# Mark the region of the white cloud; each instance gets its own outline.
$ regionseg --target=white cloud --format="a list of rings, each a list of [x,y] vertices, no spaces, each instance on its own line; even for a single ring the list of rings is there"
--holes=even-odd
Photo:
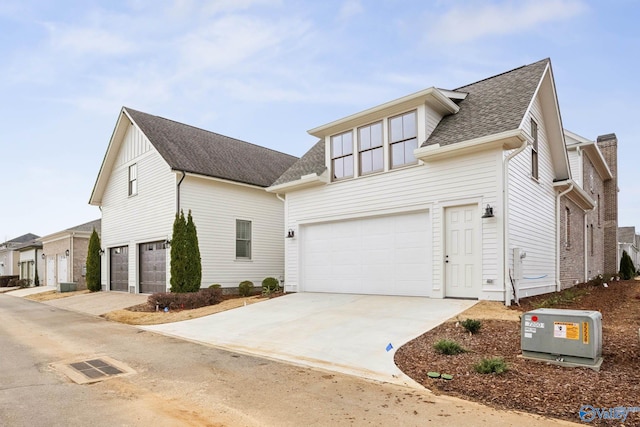
[[[448,43],[464,43],[488,36],[511,34],[527,31],[541,24],[568,19],[586,11],[587,5],[581,0],[529,0],[525,2],[510,2],[498,4],[475,3],[462,7],[455,7],[439,18],[431,28],[429,32],[429,38],[433,41]]]
[[[133,51],[133,45],[125,38],[120,35],[104,30],[98,28],[80,27],[63,27],[52,24],[47,24],[50,34],[50,42],[53,48],[58,51],[62,51],[73,54],[111,55],[120,55],[129,53]]]
[[[347,20],[354,16],[359,14],[363,12],[364,10],[360,0],[346,0],[342,5],[339,12],[338,17],[339,20]]]

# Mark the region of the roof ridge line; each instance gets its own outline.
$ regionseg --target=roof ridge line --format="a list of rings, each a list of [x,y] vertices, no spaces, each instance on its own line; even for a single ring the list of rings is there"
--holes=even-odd
[[[134,109],[129,107],[123,106],[124,109],[134,111],[138,113],[145,114],[151,116],[177,124],[201,131],[213,134],[236,141],[245,143],[253,146],[271,151],[275,153],[281,154],[297,158],[297,157],[290,154],[267,147],[226,135],[212,131],[196,126],[181,122],[175,120],[160,116]]]
[[[478,83],[482,82],[501,76],[505,75],[510,73],[533,65],[539,63],[543,61],[548,61],[551,59],[548,57],[537,61],[536,61],[532,63],[523,65],[512,69],[492,76],[473,82],[457,88],[451,90],[456,91],[460,90],[463,88],[474,85]]]

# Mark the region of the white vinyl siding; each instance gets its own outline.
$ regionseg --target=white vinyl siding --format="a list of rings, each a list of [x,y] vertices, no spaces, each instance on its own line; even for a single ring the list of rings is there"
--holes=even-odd
[[[269,277],[279,278],[283,275],[285,230],[284,223],[284,203],[274,195],[261,188],[251,187],[187,175],[181,186],[181,207],[187,212],[190,208],[197,229],[202,262],[202,282],[205,287],[211,284],[218,283],[225,287],[236,287],[241,281],[249,280],[259,287],[264,278]],[[236,259],[236,219],[251,221],[251,259]]]
[[[530,112],[538,126],[538,180],[531,180],[531,146],[510,161],[509,176],[509,222],[508,227],[509,243],[508,252],[510,269],[513,264],[513,248],[520,248],[527,254],[523,264],[523,278],[520,288],[519,296],[524,297],[553,291],[555,287],[556,243],[556,193],[552,186],[554,178],[551,156],[547,138],[547,131],[542,116],[539,99],[535,98]],[[531,122],[528,118],[524,123],[524,132],[530,134],[529,126]]]
[[[102,204],[102,231],[101,242],[103,248],[129,245],[129,287],[137,286],[137,244],[141,243],[166,239],[171,237],[176,205],[176,175],[158,153],[148,142],[143,134],[134,126],[130,126],[127,131],[114,168],[111,172],[104,194]],[[136,197],[128,197],[129,166],[133,163],[137,163],[138,193]],[[102,284],[108,284],[108,256],[102,256]]]
[[[427,280],[433,297],[443,297],[442,279],[443,265],[441,220],[443,207],[447,205],[477,203],[481,206],[489,204],[499,211],[498,202],[501,188],[495,184],[501,181],[502,151],[492,150],[421,165],[416,165],[388,172],[287,193],[287,213],[288,221],[286,229],[293,228],[299,237],[299,225],[385,214],[399,213],[427,209],[432,223],[432,247],[430,264],[431,276]],[[496,260],[500,242],[497,235],[498,228],[496,220],[480,221],[482,245],[482,282],[491,279],[492,283],[483,285],[483,298],[502,300],[502,280]],[[301,262],[298,258],[299,238],[286,240],[286,276],[287,282],[294,291],[300,279],[298,271]]]

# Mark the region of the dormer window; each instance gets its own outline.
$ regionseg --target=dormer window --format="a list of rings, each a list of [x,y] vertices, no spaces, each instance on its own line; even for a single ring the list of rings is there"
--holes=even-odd
[[[353,157],[353,141],[352,132],[350,131],[341,134],[332,136],[331,139],[331,153],[333,177],[336,180],[353,177],[354,162]]]
[[[416,111],[412,111],[389,119],[389,141],[391,148],[391,167],[394,168],[418,162],[414,156],[413,152],[417,147],[417,134]]]
[[[360,174],[363,175],[375,172],[382,171],[384,167],[383,140],[382,122],[378,122],[373,124],[359,128],[358,131],[359,156],[360,168]]]

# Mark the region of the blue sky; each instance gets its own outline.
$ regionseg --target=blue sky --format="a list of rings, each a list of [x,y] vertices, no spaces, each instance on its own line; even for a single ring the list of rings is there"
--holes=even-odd
[[[636,166],[640,157],[640,103],[638,78],[640,38],[637,22],[640,6],[637,0],[588,1],[574,0],[493,1],[358,0],[296,1],[279,0],[155,1],[76,0],[72,1],[3,0],[0,4],[0,158],[1,181],[0,242],[29,232],[45,235],[101,217],[98,208],[87,203],[121,106],[127,106],[299,156],[315,142],[305,131],[353,113],[431,86],[452,89],[550,56],[552,63],[564,127],[589,139],[615,131],[619,140],[619,225],[635,225],[640,232],[640,179]]]

